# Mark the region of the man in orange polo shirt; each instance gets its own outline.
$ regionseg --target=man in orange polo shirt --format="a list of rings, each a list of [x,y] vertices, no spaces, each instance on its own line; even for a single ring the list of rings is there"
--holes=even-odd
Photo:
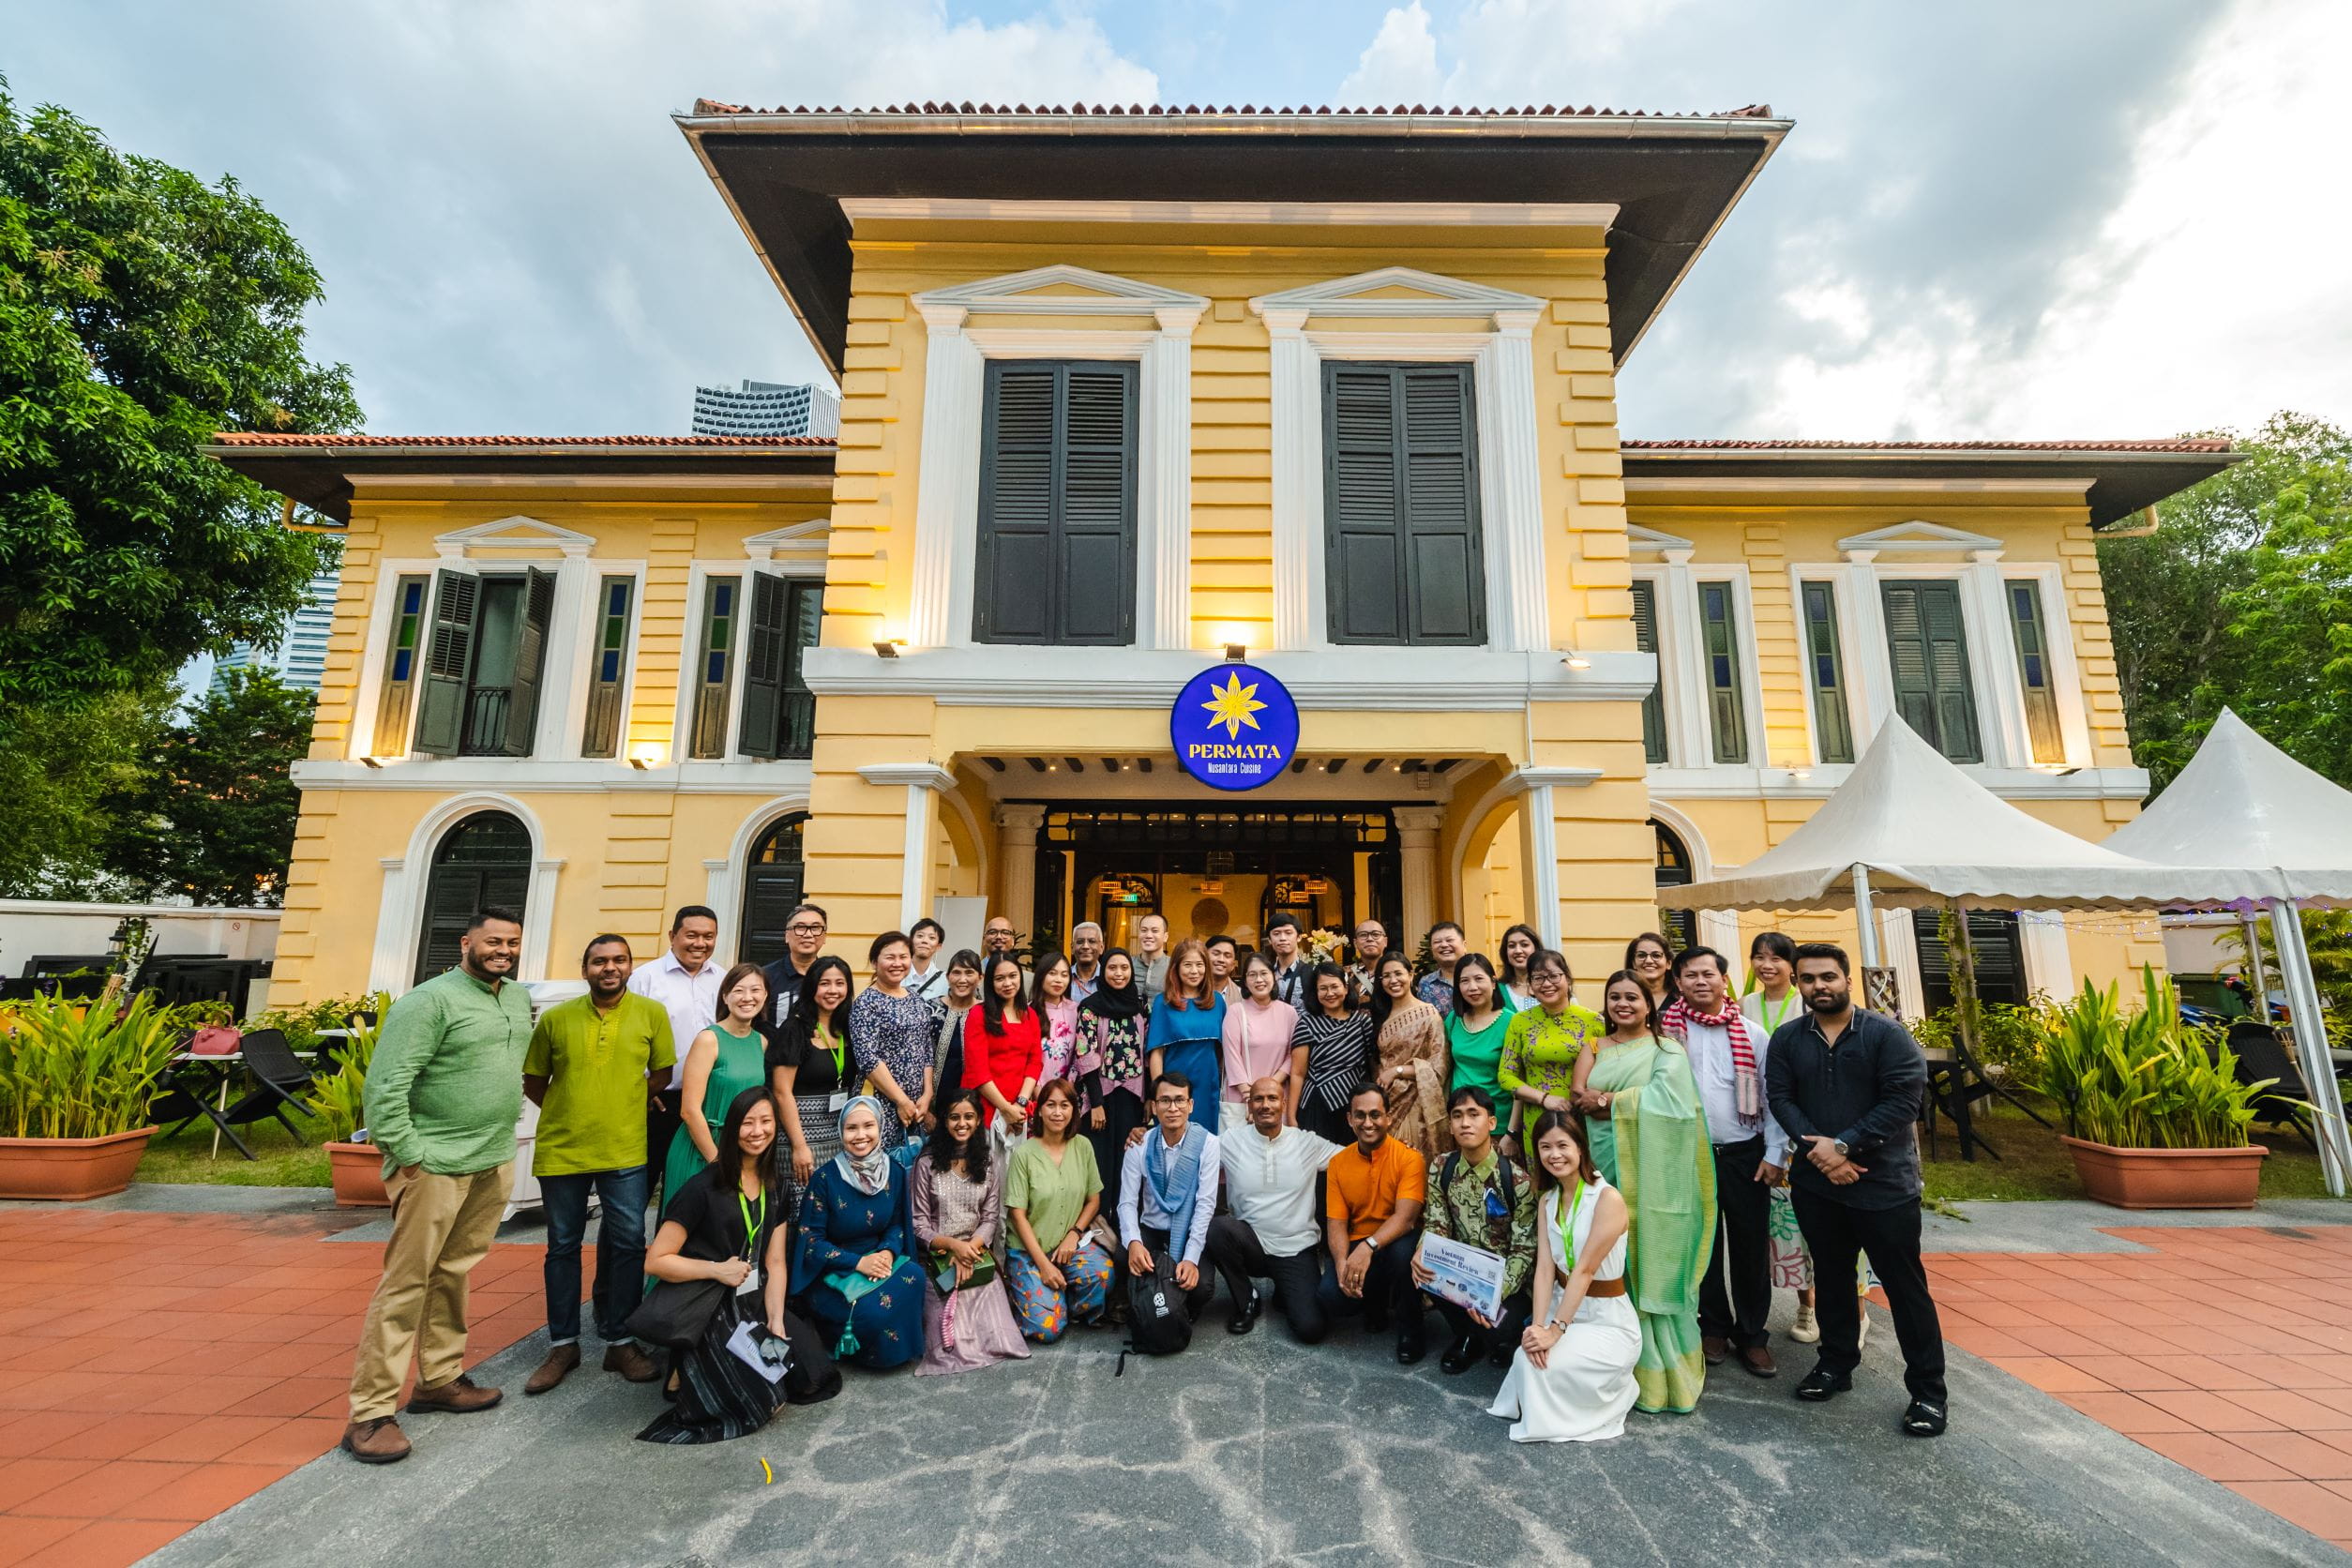
[[[1394,1319],[1397,1332],[1395,1354],[1400,1364],[1415,1364],[1425,1355],[1422,1299],[1410,1273],[1425,1199],[1425,1166],[1414,1150],[1388,1137],[1389,1110],[1381,1089],[1367,1084],[1350,1099],[1348,1117],[1357,1141],[1332,1158],[1327,1167],[1326,1233],[1334,1270],[1320,1281],[1318,1293],[1327,1319],[1361,1315],[1376,1334]]]

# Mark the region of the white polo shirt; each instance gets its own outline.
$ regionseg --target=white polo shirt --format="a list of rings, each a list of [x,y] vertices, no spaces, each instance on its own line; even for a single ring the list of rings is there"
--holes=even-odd
[[[1235,1216],[1250,1226],[1268,1255],[1292,1256],[1316,1245],[1323,1235],[1314,1204],[1316,1177],[1346,1145],[1334,1143],[1298,1126],[1285,1126],[1270,1140],[1251,1123],[1247,1123],[1219,1137],[1218,1151],[1228,1204]]]
[[[719,987],[725,972],[716,961],[706,961],[698,972],[688,972],[671,951],[665,951],[659,958],[632,972],[627,988],[658,1003],[669,1016],[677,1056],[668,1086],[674,1091],[682,1086],[684,1064],[692,1041],[703,1030],[713,1026],[719,1012]]]

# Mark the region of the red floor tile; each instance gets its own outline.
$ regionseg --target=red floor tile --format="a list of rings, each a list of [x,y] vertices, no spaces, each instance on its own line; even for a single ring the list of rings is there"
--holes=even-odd
[[[2272,1419],[2288,1429],[2306,1432],[2352,1429],[2352,1412],[2335,1409],[2303,1394],[2286,1390],[2232,1392],[2222,1395],[2241,1407]]]
[[[2133,1395],[2116,1391],[2066,1393],[2059,1396],[2064,1403],[2116,1431],[2135,1437],[2143,1433],[2193,1431],[2198,1429],[2179,1416],[2145,1402]]]
[[[244,1464],[212,1463],[194,1467],[188,1475],[134,1500],[116,1512],[120,1517],[196,1522],[212,1517],[284,1476],[296,1467],[290,1464]]]
[[[2191,1385],[2178,1375],[2130,1356],[2099,1354],[2071,1356],[2066,1358],[2077,1368],[2101,1381],[2103,1385],[2130,1392],[2172,1391],[2188,1389]]]
[[[186,1531],[188,1524],[110,1520],[86,1523],[68,1537],[23,1560],[26,1568],[128,1568]]]
[[[2113,1386],[2077,1365],[2055,1357],[1996,1358],[1992,1364],[2046,1393],[2057,1394],[2108,1391]]]
[[[98,1466],[97,1461],[74,1459],[29,1458],[0,1463],[0,1510],[11,1513],[34,1501],[52,1489],[63,1485]]]
[[[2204,1391],[2183,1390],[2144,1392],[2139,1395],[2145,1402],[2174,1414],[2209,1432],[2226,1432],[2284,1429],[2284,1424],[2234,1402],[2231,1396]]]
[[[2284,1469],[2297,1477],[2307,1480],[2352,1482],[2352,1454],[2306,1433],[2285,1432],[2245,1432],[2232,1435],[2230,1441]]]
[[[4,1528],[0,1528],[0,1568],[12,1568],[61,1541],[68,1539],[85,1527],[85,1521],[71,1519],[8,1517]]]
[[[52,1457],[84,1458],[103,1461],[128,1458],[194,1424],[199,1418],[177,1414],[110,1414],[96,1417],[80,1429],[57,1438],[47,1451]],[[206,1457],[203,1455],[170,1455],[165,1457]]]
[[[2208,1432],[2135,1434],[2136,1441],[2213,1480],[2224,1482],[2281,1481],[2294,1478],[2294,1472],[2255,1454],[2223,1436]]]
[[[141,1499],[168,1485],[184,1480],[204,1467],[191,1462],[124,1460],[100,1464],[17,1505],[16,1512],[38,1517],[71,1517],[93,1520],[125,1516]]]
[[[2230,1482],[2232,1489],[2310,1532],[2332,1539],[2352,1538],[2352,1500],[2318,1482],[2295,1481]]]

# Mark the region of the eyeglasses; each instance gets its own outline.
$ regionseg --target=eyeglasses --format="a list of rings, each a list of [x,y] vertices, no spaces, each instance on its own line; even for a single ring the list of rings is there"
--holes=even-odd
[[[796,935],[823,934],[827,927],[822,924],[803,923],[794,923],[786,927],[787,933]]]

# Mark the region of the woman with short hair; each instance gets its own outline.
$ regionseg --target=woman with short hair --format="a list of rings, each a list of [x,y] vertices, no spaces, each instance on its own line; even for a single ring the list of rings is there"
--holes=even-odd
[[[695,1035],[686,1060],[681,1088],[682,1123],[668,1150],[662,1191],[672,1194],[717,1157],[717,1130],[738,1094],[766,1083],[765,1041],[759,1029],[770,996],[761,966],[740,962],[728,971],[719,988],[721,1014],[717,1020]]]
[[[1023,1333],[1033,1341],[1046,1344],[1059,1339],[1073,1321],[1089,1324],[1103,1314],[1114,1268],[1113,1258],[1090,1230],[1100,1211],[1103,1184],[1092,1143],[1076,1136],[1078,1092],[1065,1078],[1048,1079],[1038,1092],[1035,1134],[1014,1150],[1004,1182],[1004,1205],[1011,1229],[1005,1261],[1014,1307]]]
[[[1308,977],[1312,1004],[1301,1014],[1292,1045],[1288,1122],[1344,1148],[1355,1138],[1347,1118],[1349,1099],[1361,1089],[1376,1080],[1378,1062],[1375,1027],[1370,1010],[1355,1005],[1355,988],[1349,972],[1329,962],[1317,965]]]
[[[1269,956],[1254,949],[1243,961],[1240,976],[1243,1000],[1229,1005],[1221,1031],[1222,1099],[1236,1109],[1245,1101],[1249,1085],[1263,1078],[1287,1078],[1298,1018],[1297,1008],[1275,998],[1276,973]]]
[[[1662,1014],[1677,998],[1672,965],[1672,947],[1665,936],[1656,932],[1644,932],[1632,939],[1625,951],[1623,967],[1635,972],[1641,981],[1654,1006]]]
[[[910,992],[925,1002],[936,1004],[944,993],[946,981],[944,966],[935,961],[945,940],[944,928],[938,920],[923,916],[907,930],[912,960],[906,983]]]
[[[912,1177],[912,1216],[914,1237],[924,1255],[931,1284],[923,1291],[925,1352],[915,1370],[918,1377],[968,1371],[1029,1355],[991,1254],[1003,1211],[1003,1172],[982,1121],[980,1096],[967,1089],[947,1101]]]
[[[963,1025],[980,992],[982,962],[979,953],[968,949],[957,950],[944,965],[945,991],[932,1002],[938,1017],[938,1033],[932,1059],[932,1080],[935,1086],[959,1087],[963,1079]]]
[[[809,1319],[826,1335],[832,1357],[879,1370],[915,1360],[923,1352],[923,1295],[929,1288],[914,1251],[910,1227],[909,1172],[881,1141],[884,1108],[875,1096],[862,1094],[850,1099],[837,1123],[843,1153],[815,1172],[801,1204],[798,1277]]]
[[[881,1129],[885,1151],[896,1151],[927,1124],[936,1086],[929,1076],[935,1033],[930,1006],[906,989],[905,982],[912,960],[912,947],[905,934],[891,930],[877,937],[868,948],[873,982],[852,1002],[850,1017],[851,1042],[857,1067],[882,1106]]]
[[[1189,938],[1177,943],[1171,954],[1163,994],[1153,1004],[1147,1037],[1147,1079],[1155,1082],[1164,1071],[1182,1072],[1194,1087],[1194,1120],[1214,1135],[1221,1095],[1219,1061],[1228,1002],[1214,988],[1208,950],[1202,942]]]

